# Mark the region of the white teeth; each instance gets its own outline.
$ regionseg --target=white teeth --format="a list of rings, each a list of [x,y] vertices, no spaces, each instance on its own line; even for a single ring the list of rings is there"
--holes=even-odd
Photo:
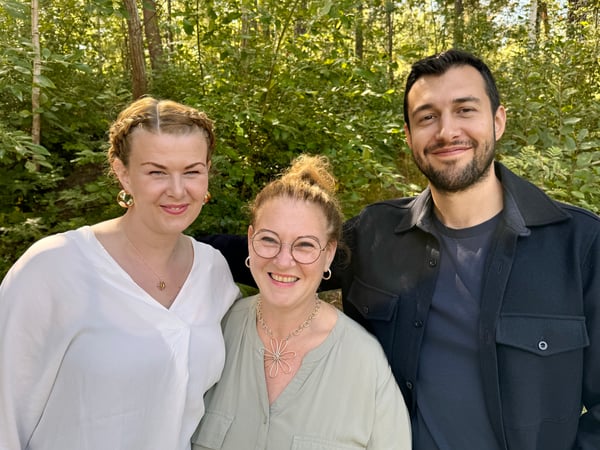
[[[286,276],[281,276],[273,274],[271,274],[272,279],[279,282],[289,283],[294,282],[298,280],[298,277]]]

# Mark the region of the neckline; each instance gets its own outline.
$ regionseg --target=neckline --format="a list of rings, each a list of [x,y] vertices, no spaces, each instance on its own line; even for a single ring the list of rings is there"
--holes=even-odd
[[[483,222],[473,226],[464,228],[451,228],[444,225],[432,211],[431,215],[434,228],[436,230],[441,234],[448,237],[461,239],[462,238],[468,238],[492,232],[497,226],[502,216],[502,211],[501,211],[492,217]]]
[[[145,301],[161,308],[167,311],[173,310],[179,302],[179,298],[186,289],[190,279],[191,274],[195,271],[197,262],[197,254],[193,239],[189,236],[183,235],[191,241],[192,253],[192,264],[189,273],[170,306],[166,307],[158,301],[136,283],[126,270],[119,264],[102,244],[88,224],[79,228],[87,242],[94,246],[97,254],[114,270],[118,271],[122,277],[127,281],[128,285],[140,293]]]

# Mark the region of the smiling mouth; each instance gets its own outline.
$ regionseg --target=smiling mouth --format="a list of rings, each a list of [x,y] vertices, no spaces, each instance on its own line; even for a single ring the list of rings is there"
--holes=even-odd
[[[187,205],[178,205],[180,206],[172,205],[166,205],[162,207],[169,212],[174,213],[180,213],[186,210],[187,209]]]
[[[443,148],[437,149],[431,152],[430,153],[430,154],[435,155],[441,155],[441,156],[458,154],[466,151],[470,148],[466,147],[446,147],[448,148]]]
[[[285,283],[292,283],[298,281],[299,279],[298,277],[277,275],[273,273],[269,273],[269,276],[275,281]]]

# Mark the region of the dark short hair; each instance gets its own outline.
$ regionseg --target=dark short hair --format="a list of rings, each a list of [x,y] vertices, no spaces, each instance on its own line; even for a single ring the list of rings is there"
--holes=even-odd
[[[404,94],[404,119],[407,126],[410,126],[408,111],[408,95],[412,87],[419,78],[429,75],[439,76],[444,74],[450,69],[454,67],[465,66],[470,66],[476,69],[480,73],[484,80],[487,94],[491,104],[492,114],[495,113],[500,105],[500,97],[495,80],[488,66],[479,58],[468,52],[456,49],[451,49],[440,53],[429,56],[414,63],[407,78]]]

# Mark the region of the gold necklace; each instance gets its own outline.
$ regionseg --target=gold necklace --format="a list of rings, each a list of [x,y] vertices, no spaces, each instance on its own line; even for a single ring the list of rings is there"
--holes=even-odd
[[[279,340],[274,337],[272,331],[263,318],[261,297],[257,299],[256,310],[257,320],[270,339],[270,350],[263,346],[262,353],[263,351],[265,365],[269,370],[269,375],[272,379],[279,374],[280,368],[282,373],[289,374],[292,368],[288,361],[293,360],[297,355],[295,351],[286,351],[287,346],[289,339],[300,334],[304,329],[309,327],[312,321],[319,312],[321,301],[315,293],[315,305],[312,311],[305,321],[300,326],[290,333],[283,339]]]
[[[152,272],[158,280],[158,282],[156,286],[160,291],[164,291],[166,288],[166,284],[164,280],[158,275],[146,261],[141,253],[137,248],[131,241],[128,236],[124,228],[123,227],[123,232],[128,242],[136,253],[138,257],[146,268]]]

